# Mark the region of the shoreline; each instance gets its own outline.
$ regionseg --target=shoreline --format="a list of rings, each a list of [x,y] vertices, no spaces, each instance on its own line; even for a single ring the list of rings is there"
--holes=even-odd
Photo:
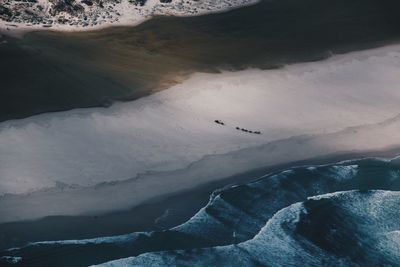
[[[229,4],[227,7],[223,6],[216,6],[215,9],[205,8],[200,10],[193,13],[190,11],[174,11],[174,6],[166,6],[164,14],[161,7],[161,10],[156,10],[158,4],[165,8],[165,4],[155,3],[158,0],[152,0],[147,2],[144,6],[138,7],[132,7],[132,10],[135,9],[137,13],[121,15],[116,21],[107,21],[97,25],[85,26],[58,24],[53,24],[49,25],[45,24],[41,24],[37,25],[29,23],[23,23],[10,21],[0,20],[0,34],[16,38],[22,38],[25,34],[42,31],[68,33],[94,32],[116,27],[135,27],[147,21],[156,17],[182,17],[182,18],[202,16],[213,14],[224,13],[229,12],[233,10],[247,7],[259,4],[263,0],[243,0],[236,4]],[[134,15],[134,17],[129,17],[129,15]],[[144,11],[144,14],[139,13]]]
[[[253,264],[290,262],[295,265],[302,253],[316,243],[315,253],[309,253],[311,263],[321,260],[319,265],[329,262],[319,252],[325,247],[329,258],[332,250],[322,242],[329,241],[349,255],[349,262],[363,255],[367,236],[377,247],[377,264],[392,248],[398,258],[395,244],[388,243],[385,250],[371,233],[387,233],[395,239],[400,225],[391,216],[400,200],[399,190],[395,201],[381,202],[380,195],[400,189],[400,31],[396,26],[400,21],[393,10],[400,4],[392,0],[357,0],[353,2],[338,0],[327,5],[316,0],[299,1],[239,0],[160,0],[42,0],[23,1],[4,0],[0,6],[0,70],[3,86],[0,119],[0,263],[35,266],[87,266],[104,262],[106,266],[130,264],[168,264],[212,262],[228,266],[239,262]],[[16,26],[10,35],[2,33],[8,26],[1,19],[8,17],[20,21],[33,21],[34,26]],[[348,242],[356,245],[361,254],[347,252]],[[343,205],[335,205],[336,196],[353,189],[341,199]],[[368,197],[369,190],[381,190],[376,197]],[[371,229],[356,230],[371,220]],[[276,253],[278,260],[265,254],[266,250]],[[252,4],[222,9],[238,3]],[[25,9],[26,15],[14,15]]]
[[[391,159],[400,156],[400,145],[387,150],[345,153],[340,153],[299,161],[264,167],[238,174],[181,191],[158,196],[148,200],[138,205],[123,210],[94,215],[68,216],[51,216],[33,220],[6,222],[0,223],[0,236],[0,250],[22,246],[30,242],[59,240],[84,239],[106,236],[112,236],[145,231],[159,231],[172,228],[185,222],[207,204],[213,192],[226,188],[256,181],[266,176],[286,170],[311,166],[315,167],[367,159]]]
[[[210,156],[224,155],[231,152],[254,148],[276,142],[284,142],[309,136],[332,133],[348,128],[377,123],[396,117],[400,112],[397,107],[396,99],[400,96],[393,88],[397,82],[397,77],[391,68],[397,68],[397,57],[400,46],[394,45],[381,48],[338,55],[321,62],[293,64],[281,69],[263,71],[254,69],[237,72],[225,72],[218,74],[198,73],[182,83],[168,89],[134,101],[117,103],[107,108],[76,109],[64,112],[48,113],[22,119],[6,121],[0,124],[1,144],[6,152],[1,158],[4,173],[10,176],[1,183],[3,187],[0,194],[15,194],[34,193],[36,188],[50,191],[60,185],[62,190],[71,186],[84,190],[89,187],[115,182],[125,181],[162,172],[177,171]],[[356,86],[350,94],[341,84],[331,83],[322,91],[318,89],[325,79],[341,78],[351,72],[364,75],[366,61],[375,75],[368,91],[363,80],[344,80],[345,86]],[[261,132],[260,136],[236,130],[235,126]],[[51,140],[58,149],[49,151],[42,140]],[[70,159],[67,164],[53,165],[53,158]],[[15,166],[16,158],[25,160],[27,166],[23,168]],[[77,132],[69,132],[70,125],[86,125]],[[304,84],[301,90],[294,91],[293,84],[300,82]],[[31,164],[34,168],[25,179],[24,170]],[[275,112],[286,114],[281,121],[271,114]],[[18,147],[32,148],[32,155],[24,153]],[[386,72],[379,66],[386,62],[391,65]],[[382,80],[385,86],[379,85],[383,71],[388,77]],[[15,180],[20,180],[25,186],[14,187]],[[314,112],[323,108],[325,112],[316,117]],[[216,118],[228,124],[223,126],[215,123]],[[249,88],[247,96],[240,96],[244,88]],[[286,112],[290,106],[302,112]],[[383,96],[390,98],[391,102],[383,103]],[[264,120],[256,114],[267,114]],[[113,136],[124,136],[121,142]],[[165,123],[171,118],[176,124]],[[376,102],[370,103],[369,97],[375,98]],[[162,140],[169,140],[166,147]],[[263,85],[267,82],[271,83],[267,88]],[[357,97],[361,103],[353,103]],[[207,107],[201,103],[209,103]],[[355,107],[347,108],[350,104]]]
[[[38,116],[45,115],[50,113],[53,114],[83,110],[90,109],[106,109],[113,105],[117,105],[135,101],[169,89],[184,82],[197,73],[198,74],[217,74],[227,71],[224,69],[215,69],[209,66],[207,71],[207,67],[203,67],[199,72],[195,68],[185,72],[181,71],[173,75],[168,75],[171,77],[166,77],[160,80],[158,84],[153,88],[145,92],[132,92],[132,95],[119,97],[112,99],[108,99],[103,103],[95,103],[87,105],[87,104],[76,107],[68,107],[56,109],[51,109],[24,114],[13,117],[7,117],[3,119],[0,118],[0,124],[27,119]],[[297,62],[294,62],[283,65],[270,66],[261,70],[278,70],[286,66],[305,64],[314,62],[327,61],[333,57],[338,58],[349,53],[357,53],[369,50],[378,50],[396,46],[400,43],[400,39],[395,39],[366,45],[362,45],[361,47],[353,47],[348,50],[345,50],[338,53],[332,54],[325,58],[316,60],[317,59],[311,59]],[[112,25],[108,27],[94,31],[92,32],[101,31],[105,29],[131,27],[129,26],[118,26]],[[228,72],[238,72],[243,71],[240,69],[233,69]],[[26,34],[37,32],[38,31],[29,31],[31,32],[26,32]],[[1,39],[1,28],[0,30],[0,41]],[[53,32],[50,30],[44,30],[48,32]],[[253,69],[259,69],[257,66]],[[82,33],[78,31],[74,33]]]
[[[106,183],[97,186],[69,191],[40,191],[25,195],[4,195],[0,202],[0,213],[4,215],[1,223],[31,220],[47,217],[49,213],[69,215],[75,215],[96,216],[118,211],[148,203],[165,196],[172,195],[206,185],[210,183],[226,183],[226,180],[232,177],[243,179],[243,174],[251,174],[248,178],[256,180],[256,176],[262,176],[272,168],[281,169],[287,167],[305,166],[309,161],[313,165],[320,165],[314,160],[328,158],[327,163],[368,157],[392,156],[399,153],[398,141],[390,145],[384,144],[369,145],[370,149],[365,149],[365,145],[354,140],[357,139],[362,142],[381,134],[385,135],[393,131],[393,127],[400,130],[400,116],[374,125],[367,125],[359,127],[353,127],[337,133],[325,134],[318,136],[303,136],[281,140],[259,147],[245,149],[222,155],[207,156],[199,162],[192,163],[189,167],[181,170],[164,172],[151,172],[133,179],[117,182]],[[338,148],[329,153],[327,148],[311,149],[313,157],[308,157],[299,151],[304,151],[303,145],[309,148],[312,143],[320,143],[324,140],[330,140],[336,143],[339,138]],[[167,179],[172,177],[176,179],[171,187],[166,184],[162,188],[152,188],[162,179]],[[215,163],[222,161],[226,165],[236,167],[219,168],[215,171]],[[247,158],[253,161],[251,166],[242,165],[240,158]],[[51,203],[51,207],[46,207],[42,210],[38,209],[44,203]],[[114,196],[113,203],[103,197],[105,195]],[[364,132],[363,136],[354,137],[354,132]],[[67,207],[62,204],[67,199],[72,200]],[[194,175],[198,179],[196,183],[189,177]],[[353,155],[350,157],[343,157],[343,155]],[[81,209],[75,210],[78,204]],[[145,187],[148,192],[144,195]],[[268,154],[269,160],[264,158]],[[359,149],[360,144],[364,149]],[[331,158],[337,158],[332,162]],[[118,198],[116,192],[121,195]],[[130,197],[125,197],[128,193]]]
[[[349,5],[345,0],[339,0],[334,10],[327,11],[324,4],[314,0],[300,3],[290,0],[278,1],[263,1],[255,5],[222,13],[183,18],[175,17],[158,16],[136,27],[119,27],[84,33],[62,33],[45,31],[30,33],[19,39],[6,37],[0,38],[0,58],[4,59],[0,63],[3,78],[4,96],[1,100],[0,121],[23,118],[42,113],[90,107],[106,107],[115,102],[137,99],[169,86],[169,81],[181,83],[181,76],[199,72],[215,73],[221,70],[238,71],[249,68],[272,69],[299,62],[315,61],[325,59],[331,55],[378,47],[398,42],[398,32],[386,22],[398,19],[390,14],[382,14],[372,8],[377,0],[369,0],[357,8],[351,5],[345,15],[337,11]],[[335,14],[335,19],[327,24],[325,18],[329,13]],[[311,17],[308,13],[307,5],[315,6]],[[284,7],[288,4],[293,6],[288,10]],[[293,22],[299,26],[293,28]]]
[[[260,168],[326,156],[338,153],[384,150],[400,144],[400,137],[393,133],[400,131],[400,119],[397,100],[399,96],[394,87],[397,83],[398,49],[399,45],[338,56],[322,62],[297,64],[278,70],[249,70],[238,73],[200,74],[170,89],[130,103],[123,103],[104,109],[84,109],[54,114],[49,113],[25,119],[2,123],[0,129],[0,144],[5,152],[1,156],[1,169],[5,177],[2,181],[3,196],[0,202],[1,222],[20,221],[58,215],[102,214],[139,205],[155,197],[178,192]],[[235,126],[260,131],[260,135],[238,131]],[[368,88],[364,79],[356,80],[345,78],[358,74],[368,80]],[[224,126],[214,123],[215,118],[225,122]],[[286,115],[278,119],[274,116],[277,112]],[[265,79],[269,81],[268,89],[264,88]],[[248,91],[247,96],[242,94],[244,87]],[[288,112],[289,106],[293,109],[293,113]],[[111,199],[103,199],[106,194]],[[265,114],[262,118],[256,114]]]

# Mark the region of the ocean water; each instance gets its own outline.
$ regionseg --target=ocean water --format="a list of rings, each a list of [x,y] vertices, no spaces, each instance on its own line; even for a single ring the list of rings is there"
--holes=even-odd
[[[209,203],[185,223],[171,229],[160,231],[131,233],[127,235],[93,238],[95,239],[48,241],[31,243],[19,248],[14,248],[0,252],[3,262],[16,261],[15,266],[84,266],[106,262],[103,266],[239,266],[297,266],[301,264],[308,266],[399,266],[400,254],[399,222],[400,186],[400,158],[386,159],[369,158],[319,166],[308,166],[293,168],[266,175],[252,182],[235,185],[215,191],[210,197]]]

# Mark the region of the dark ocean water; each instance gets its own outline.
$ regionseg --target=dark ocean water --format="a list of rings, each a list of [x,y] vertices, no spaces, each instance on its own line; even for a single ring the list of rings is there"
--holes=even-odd
[[[254,6],[234,10],[230,12],[189,18],[157,17],[137,27],[112,28],[96,32],[72,33],[63,33],[41,32],[29,34],[20,40],[1,37],[0,52],[0,121],[24,117],[43,112],[66,110],[79,107],[106,106],[116,100],[132,100],[169,86],[179,81],[194,71],[216,71],[220,69],[241,69],[249,67],[270,68],[293,62],[316,60],[327,57],[334,53],[356,50],[395,41],[399,38],[400,32],[398,11],[400,7],[400,2],[395,0],[272,0],[266,0]],[[4,38],[8,42],[2,44]]]
[[[168,230],[148,232],[139,232],[126,235],[80,240],[56,241],[32,243],[22,248],[0,252],[4,255],[22,258],[16,266],[84,266],[115,260],[110,266],[307,266],[400,266],[400,211],[398,207],[400,203],[400,160],[396,158],[391,160],[377,159],[368,159],[349,161],[332,165],[300,167],[269,174],[253,182],[232,186],[214,192],[208,204],[187,222]]]

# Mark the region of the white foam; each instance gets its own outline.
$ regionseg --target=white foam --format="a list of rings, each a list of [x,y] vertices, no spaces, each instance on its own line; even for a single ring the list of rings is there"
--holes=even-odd
[[[22,258],[20,257],[4,256],[0,257],[0,259],[1,259],[6,262],[10,264],[16,264],[22,261]]]
[[[104,8],[96,5],[90,6],[83,4],[84,13],[74,16],[64,12],[50,16],[51,5],[48,1],[40,0],[35,4],[31,4],[36,8],[35,13],[44,20],[40,23],[34,24],[32,22],[16,20],[16,18],[9,22],[0,19],[0,30],[8,34],[16,35],[20,35],[30,31],[46,30],[65,31],[85,31],[96,30],[112,26],[135,26],[157,15],[172,16],[195,16],[213,13],[229,11],[229,10],[258,3],[260,0],[207,0],[197,1],[175,0],[170,3],[162,3],[158,0],[147,0],[144,6],[136,5],[129,3],[129,0],[111,1],[103,3]],[[3,4],[12,9],[18,9],[19,3],[13,3],[16,1],[8,1]],[[58,22],[58,18],[66,18],[70,22],[63,24]],[[43,6],[43,12],[37,12],[37,5]],[[52,21],[50,29],[47,22]],[[78,0],[77,3],[82,2]],[[70,24],[77,23],[73,25]]]
[[[358,165],[335,165],[337,166],[332,166],[331,169],[336,175],[335,178],[342,181],[349,180],[353,178],[357,175],[358,171]]]
[[[115,236],[103,237],[93,238],[89,239],[73,240],[48,241],[43,241],[31,243],[28,244],[28,246],[43,245],[77,245],[98,244],[119,244],[131,241],[139,235],[141,234],[145,234],[147,233],[138,232],[136,233],[128,234]]]
[[[323,265],[348,266],[354,263],[348,258],[342,258],[328,252],[299,235],[294,234],[301,217],[308,214],[302,202],[291,205],[277,212],[253,239],[244,242],[237,245],[222,246],[197,250],[196,254],[189,250],[184,250],[172,252],[156,252],[143,254],[138,256],[112,261],[98,266],[118,266],[119,262],[133,266],[145,265],[150,262],[156,264],[182,265],[195,263],[200,265],[211,262],[223,266],[231,266],[230,261],[251,259],[265,265],[296,266],[300,262],[308,266],[319,266]],[[392,209],[399,203],[399,192],[373,190],[368,194],[357,191],[345,191],[317,196],[311,199],[318,200],[325,199],[332,199],[342,208],[352,207],[348,214],[356,224],[360,224],[360,228],[364,227],[365,236],[361,237],[365,240],[367,236],[373,240],[377,237],[381,236],[378,242],[374,242],[372,250],[376,251],[380,250],[377,255],[387,255],[390,259],[386,258],[387,262],[398,262],[399,256],[399,231],[390,231],[380,235],[379,231],[390,229],[398,225],[398,221],[392,215]],[[391,206],[380,205],[380,211],[385,217],[369,220],[370,212],[374,212],[368,206],[378,199]]]

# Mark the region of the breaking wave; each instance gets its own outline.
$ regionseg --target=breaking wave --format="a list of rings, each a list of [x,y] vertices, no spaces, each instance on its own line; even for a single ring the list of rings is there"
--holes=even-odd
[[[118,236],[79,240],[50,241],[31,243],[24,247],[10,249],[1,253],[0,256],[15,257],[22,259],[12,264],[24,266],[34,266],[40,261],[40,266],[84,266],[102,263],[106,266],[278,266],[400,266],[400,211],[398,207],[400,202],[400,159],[395,158],[391,160],[377,159],[366,159],[344,162],[332,165],[299,167],[267,175],[253,182],[233,186],[215,191],[211,197],[209,203],[185,223],[169,230],[150,232],[141,232]],[[47,260],[37,260],[41,257]]]

